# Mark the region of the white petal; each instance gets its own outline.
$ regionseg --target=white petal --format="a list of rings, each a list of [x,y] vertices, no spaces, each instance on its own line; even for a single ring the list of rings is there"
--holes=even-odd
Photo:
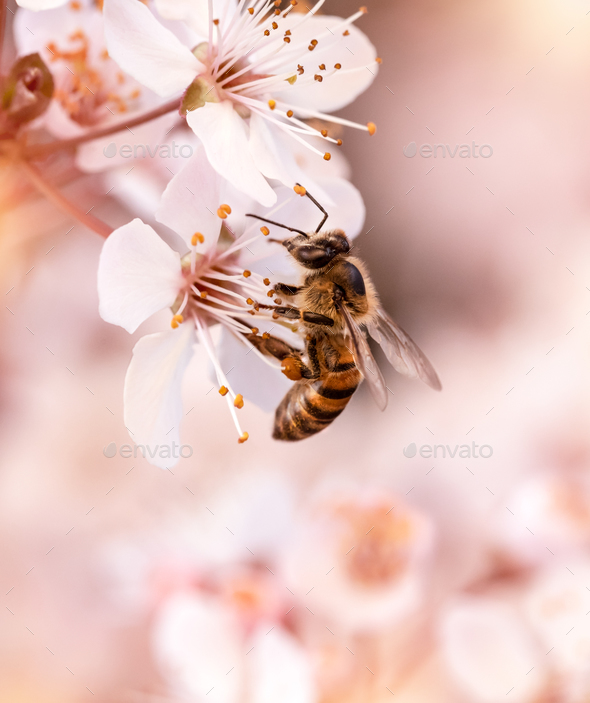
[[[36,11],[46,10],[61,6],[65,4],[68,0],[17,0],[17,4],[21,7],[29,10]]]
[[[137,0],[106,0],[104,7],[105,35],[109,54],[127,73],[162,97],[172,95],[186,89],[203,67],[188,47],[184,46],[174,34],[162,26],[146,6]]]
[[[155,5],[158,12],[162,17],[172,20],[182,20],[195,32],[206,41],[208,39],[209,25],[209,5],[208,0],[156,0]],[[213,0],[213,18],[219,18],[223,17],[225,8],[228,3],[228,0]],[[236,5],[233,0],[229,0],[232,5]]]
[[[272,623],[267,623],[260,626],[253,636],[250,644],[253,648],[251,658],[252,703],[315,703],[317,695],[310,658],[294,637],[277,624],[271,631]]]
[[[334,30],[342,21],[340,17],[320,16],[308,18],[299,28],[293,31],[290,48],[296,43],[301,46],[300,61],[305,70],[304,77],[313,76],[317,71],[318,64],[325,63],[329,74],[336,63],[340,63],[343,67],[332,75],[326,75],[322,83],[315,81],[304,84],[300,78],[293,86],[286,82],[282,91],[273,90],[273,97],[301,107],[326,112],[338,110],[352,102],[369,87],[378,71],[375,61],[377,54],[375,48],[362,31],[354,25],[348,27],[349,36],[343,36],[342,29]],[[313,52],[307,51],[307,45],[313,37],[329,34],[321,39]],[[276,72],[288,71],[292,69],[292,61],[283,65]],[[293,23],[298,21],[296,16],[291,15],[289,20]],[[333,37],[328,33],[327,29],[335,31]]]
[[[505,699],[510,690],[510,699],[522,703],[533,700],[543,684],[543,668],[536,666],[541,661],[532,636],[512,609],[502,603],[484,599],[467,599],[452,608],[446,615],[443,622],[443,649],[452,672],[474,700],[492,703]]]
[[[198,248],[199,253],[204,253],[216,245],[220,232],[222,221],[216,213],[221,203],[221,178],[207,160],[203,147],[199,145],[196,151],[179,173],[172,178],[165,191],[156,213],[156,219],[178,233],[189,246],[193,235],[198,231],[204,235],[205,241]]]
[[[135,444],[145,446],[145,457],[150,463],[163,468],[173,467],[178,462],[180,437],[179,426],[182,415],[181,383],[186,369],[193,355],[193,349],[196,339],[194,328],[188,321],[175,330],[148,335],[139,340],[133,350],[133,356],[125,378],[124,401],[124,422]]]
[[[116,230],[106,240],[99,260],[98,277],[99,311],[102,318],[109,323],[120,325],[130,333],[134,332],[141,323],[156,312],[173,304],[177,297],[182,283],[180,256],[169,247],[156,233],[153,228],[136,219]]]
[[[279,361],[272,366],[264,362],[254,350],[247,350],[253,345],[241,343],[231,332],[223,328],[218,346],[218,354],[222,368],[234,368],[231,377],[232,386],[235,392],[242,394],[247,402],[252,402],[267,413],[274,413],[281,400],[293,384],[282,374]],[[278,334],[276,324],[271,334],[285,339],[285,335]],[[287,333],[292,336],[288,343],[295,345],[298,341],[292,333]],[[274,325],[264,327],[258,323],[262,322],[257,319],[256,323],[263,332]]]
[[[250,118],[250,148],[255,164],[262,174],[268,178],[275,179],[288,186],[293,187],[296,183],[301,181],[302,174],[293,157],[291,151],[281,146],[272,131],[270,123],[257,113],[253,113]]]
[[[187,122],[203,143],[209,160],[214,169],[239,190],[249,195],[266,207],[274,204],[276,197],[272,189],[256,166],[250,153],[245,123],[235,111],[229,101],[218,103],[207,103],[202,107],[187,113]]]
[[[180,593],[168,599],[157,614],[154,628],[153,645],[157,659],[176,686],[180,685],[192,700],[201,700],[215,687],[215,695],[213,700],[219,703],[238,703],[240,691],[243,686],[243,653],[236,624],[228,609],[222,607],[215,599],[198,594]]]

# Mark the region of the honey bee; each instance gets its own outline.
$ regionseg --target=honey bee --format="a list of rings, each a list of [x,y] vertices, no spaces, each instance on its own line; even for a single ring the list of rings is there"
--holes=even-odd
[[[385,381],[372,355],[364,330],[380,345],[390,363],[396,371],[412,378],[419,378],[435,390],[441,390],[441,383],[432,365],[415,343],[385,312],[364,263],[350,253],[350,243],[343,230],[321,231],[328,217],[326,210],[298,183],[299,193],[306,196],[321,210],[323,217],[315,232],[307,233],[253,214],[249,216],[297,234],[284,240],[273,240],[283,245],[304,271],[300,285],[277,283],[273,286],[276,295],[292,301],[292,305],[271,305],[257,304],[257,308],[272,310],[274,317],[297,321],[306,346],[302,351],[273,336],[245,335],[261,353],[279,359],[284,374],[295,382],[276,409],[273,437],[278,440],[295,441],[309,437],[329,426],[344,409],[361,382],[365,379],[379,408],[385,410],[388,398]]]

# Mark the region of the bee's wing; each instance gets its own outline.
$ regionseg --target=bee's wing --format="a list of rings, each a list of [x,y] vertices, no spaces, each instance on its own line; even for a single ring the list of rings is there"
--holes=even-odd
[[[414,342],[389,316],[383,309],[379,309],[375,322],[369,323],[367,327],[370,334],[381,346],[388,360],[397,372],[412,378],[418,378],[434,389],[441,390],[442,386],[437,374],[430,362]]]
[[[358,325],[354,320],[344,305],[340,305],[340,309],[346,324],[352,343],[355,362],[368,384],[372,395],[378,406],[381,410],[385,410],[388,401],[386,385],[384,379],[372,354],[364,334]]]

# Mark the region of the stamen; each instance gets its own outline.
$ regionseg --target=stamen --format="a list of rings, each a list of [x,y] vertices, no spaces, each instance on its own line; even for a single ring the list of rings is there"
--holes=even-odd
[[[249,434],[247,432],[243,432],[243,433],[239,439],[238,438],[238,443],[241,444],[245,443],[249,438]]]
[[[270,230],[266,227],[264,226],[260,228],[260,230],[264,236],[268,236],[270,234]]]
[[[324,160],[328,161],[331,160],[331,154],[328,152],[326,152],[323,157],[324,159]]]
[[[199,243],[204,243],[204,235],[200,233],[197,232],[192,236],[191,241],[192,246],[196,246],[198,242]]]
[[[299,185],[295,185],[293,189],[295,193],[296,193],[301,196],[303,196],[306,194],[306,190],[303,186]]]
[[[244,400],[242,395],[241,394],[237,394],[234,400],[234,407],[241,409],[244,407]]]
[[[371,122],[370,122],[368,123],[367,124],[367,129],[370,135],[373,136],[376,132],[377,129],[375,123]]]
[[[250,270],[244,270],[242,275],[246,278],[250,277],[252,275]]]
[[[229,390],[227,387],[223,386],[221,386],[218,392],[221,396],[225,397],[229,391]]]

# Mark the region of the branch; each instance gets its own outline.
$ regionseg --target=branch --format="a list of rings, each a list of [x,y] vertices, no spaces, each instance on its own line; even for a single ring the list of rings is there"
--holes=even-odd
[[[135,126],[137,126],[179,109],[180,103],[179,99],[175,99],[164,104],[153,110],[138,116],[125,122],[121,122],[104,128],[91,131],[77,137],[63,140],[59,140],[45,144],[40,144],[23,147],[21,154],[23,158],[28,160],[42,158],[61,150],[73,148],[83,143],[105,137]]]
[[[38,191],[65,213],[73,217],[82,224],[101,236],[106,239],[112,232],[113,228],[97,218],[89,214],[90,210],[85,213],[70,201],[56,188],[44,179],[43,175],[39,172],[37,168],[27,162],[21,161],[19,164],[31,182],[37,189]]]

